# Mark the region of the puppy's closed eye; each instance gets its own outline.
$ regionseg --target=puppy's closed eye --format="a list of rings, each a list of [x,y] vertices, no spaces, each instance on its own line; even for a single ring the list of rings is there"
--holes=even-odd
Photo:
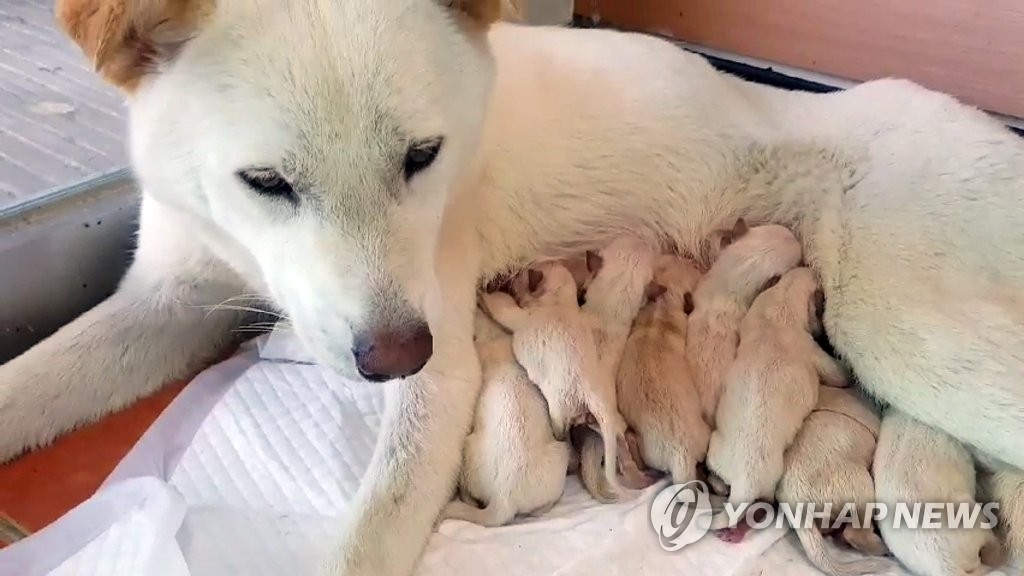
[[[690,315],[694,309],[694,304],[692,295],[689,291],[684,294],[684,301],[683,310],[686,315]]]

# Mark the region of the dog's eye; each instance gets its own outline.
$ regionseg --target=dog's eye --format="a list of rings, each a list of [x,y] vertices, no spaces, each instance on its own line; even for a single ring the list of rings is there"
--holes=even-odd
[[[294,190],[289,182],[276,170],[269,168],[252,168],[238,171],[237,175],[241,181],[258,193],[262,195],[286,198],[293,201],[295,200]]]
[[[443,143],[443,137],[436,137],[430,139],[414,142],[407,151],[404,160],[403,172],[405,180],[409,180],[418,173],[427,168],[432,164],[438,155]]]

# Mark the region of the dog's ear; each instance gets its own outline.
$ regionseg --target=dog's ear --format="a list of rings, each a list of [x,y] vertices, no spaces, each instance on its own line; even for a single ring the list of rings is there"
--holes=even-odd
[[[527,0],[501,0],[501,6],[500,17],[502,21],[510,22],[523,23],[525,10],[523,9]]]
[[[107,81],[128,93],[132,93],[143,78],[174,57],[185,43],[196,34],[200,27],[213,12],[213,0],[57,0],[56,17],[63,30],[80,48],[91,61],[95,70]]]
[[[603,265],[603,257],[598,253],[594,251],[586,251],[586,262],[588,271],[593,275],[595,275],[599,272]]]
[[[536,291],[540,286],[543,280],[544,276],[542,271],[530,268],[527,272],[528,284],[528,289],[531,293]]]
[[[749,229],[747,224],[744,218],[738,218],[731,232],[733,240],[740,238],[746,234]]]
[[[436,0],[444,6],[464,16],[475,25],[481,28],[486,28],[491,24],[511,12],[518,13],[518,7],[515,2],[510,4],[505,0]]]
[[[687,291],[684,295],[684,303],[683,310],[686,315],[690,315],[693,311],[695,307],[694,305],[692,293]]]
[[[649,303],[655,301],[667,291],[666,287],[656,282],[650,282],[647,286],[645,292],[646,301]]]

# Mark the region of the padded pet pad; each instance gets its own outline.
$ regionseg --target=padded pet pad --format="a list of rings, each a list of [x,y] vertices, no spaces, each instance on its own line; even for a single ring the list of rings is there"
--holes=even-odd
[[[37,576],[49,575],[246,576],[312,575],[331,547],[372,453],[383,410],[384,385],[347,381],[311,363],[299,344],[287,334],[274,333],[200,375],[154,424],[93,497],[44,530],[0,552],[0,575]],[[783,530],[771,529],[750,534],[742,544],[726,544],[710,536],[677,552],[663,552],[648,521],[648,504],[664,483],[651,488],[641,498],[610,505],[598,505],[571,476],[562,501],[544,517],[524,519],[503,528],[485,528],[452,519],[441,524],[423,557],[417,575],[567,576],[669,574],[720,576],[767,573],[800,576],[816,574]]]

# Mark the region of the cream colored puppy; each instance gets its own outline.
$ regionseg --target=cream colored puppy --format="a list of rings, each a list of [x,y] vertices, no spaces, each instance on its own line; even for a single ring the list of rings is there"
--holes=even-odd
[[[639,238],[624,236],[613,241],[599,253],[587,252],[585,260],[587,275],[581,285],[584,295],[582,309],[592,319],[601,373],[610,375],[613,387],[625,347],[634,321],[645,300],[647,288],[653,276],[656,253],[651,246]],[[593,469],[592,455],[602,452],[595,445],[599,440],[590,434],[581,449],[581,478],[590,493],[601,501],[610,501],[603,496],[610,490],[600,484],[600,477],[587,471]],[[642,488],[654,482],[653,477],[643,473],[638,462],[632,457],[622,459],[621,463],[628,488]],[[623,418],[614,425],[615,437],[605,434],[606,427],[600,427],[605,455],[612,437],[621,454],[632,454],[628,449],[626,439],[627,426]],[[592,477],[597,483],[589,481]]]
[[[641,309],[635,321],[624,351],[617,378],[618,406],[628,424],[639,436],[642,459],[646,465],[669,473],[674,483],[682,483],[695,479],[697,463],[703,461],[707,451],[710,429],[702,415],[700,402],[685,354],[688,315],[693,309],[692,293],[700,277],[699,271],[689,260],[675,256],[667,255],[659,258],[646,305]]]
[[[482,367],[483,385],[476,412],[474,429],[466,439],[459,485],[463,500],[451,502],[445,509],[444,517],[464,520],[487,526],[505,525],[521,514],[541,513],[555,504],[562,495],[571,452],[569,444],[554,439],[547,417],[547,408],[543,396],[514,358],[512,337],[482,311],[478,311],[476,318],[476,346]],[[467,502],[470,497],[487,505],[479,508]]]
[[[986,458],[980,459],[980,470],[978,480],[980,484],[979,491],[985,502],[996,502],[999,506],[997,515],[999,520],[996,531],[1005,551],[1009,557],[1019,568],[1024,568],[1024,472]]]
[[[801,247],[795,236],[786,227],[774,225],[757,226],[748,230],[742,219],[723,243],[727,244],[718,254],[713,265],[699,284],[694,294],[694,310],[689,319],[689,337],[687,341],[687,358],[693,372],[705,419],[714,428],[715,414],[727,371],[735,357],[739,339],[740,324],[752,302],[768,281],[797,266],[801,259]]]
[[[807,418],[785,456],[785,469],[776,491],[776,501],[793,505],[813,504],[821,511],[827,503],[833,507],[828,525],[832,525],[846,504],[856,504],[857,524],[843,527],[842,538],[855,549],[867,554],[881,556],[888,552],[880,537],[873,531],[867,505],[875,500],[875,490],[871,470],[880,422],[872,406],[853,391],[821,386],[816,408]],[[890,562],[878,560],[839,561],[827,550],[821,531],[815,528],[797,527],[796,532],[809,559],[824,572],[841,576],[881,572],[891,568]]]
[[[896,503],[976,503],[976,473],[971,456],[961,443],[941,431],[924,424],[897,410],[890,408],[883,417],[874,463],[876,500],[891,506]],[[982,569],[982,557],[998,557],[1000,546],[992,530],[981,528],[949,528],[945,513],[942,518],[943,528],[911,528],[904,525],[897,528],[891,518],[880,523],[880,530],[885,543],[898,560],[919,576],[960,576],[977,573]]]
[[[513,346],[515,357],[525,369],[530,379],[538,385],[546,400],[552,429],[559,440],[565,439],[569,427],[584,420],[589,412],[595,417],[603,438],[624,438],[626,426],[616,406],[614,375],[601,366],[595,341],[595,326],[591,316],[581,311],[577,299],[577,286],[570,272],[559,262],[550,260],[520,274],[513,282],[515,298],[503,293],[483,294],[484,307],[497,322],[513,332]],[[617,499],[621,491],[616,474],[619,455],[629,461],[629,451],[619,451],[620,442],[606,442],[604,447],[605,475],[609,488],[601,497],[608,502]]]
[[[844,372],[815,342],[814,335],[821,330],[819,315],[822,309],[821,294],[814,272],[808,268],[797,268],[784,274],[778,282],[757,297],[741,325],[740,343],[735,361],[727,374],[725,389],[716,415],[717,427],[711,436],[707,460],[708,468],[729,486],[729,501],[737,505],[774,499],[777,484],[783,473],[784,453],[817,403],[819,382],[823,375],[835,376]]]

